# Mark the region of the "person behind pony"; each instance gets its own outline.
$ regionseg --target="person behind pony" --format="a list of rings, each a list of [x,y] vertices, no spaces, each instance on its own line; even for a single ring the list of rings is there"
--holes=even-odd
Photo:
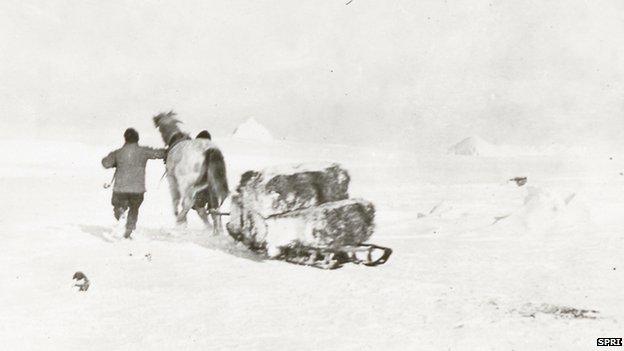
[[[202,130],[196,137],[196,139],[204,139],[211,140],[211,134],[206,130]]]
[[[124,133],[125,144],[120,148],[111,152],[101,160],[104,168],[116,168],[114,179],[114,184],[111,203],[114,208],[114,216],[118,221],[127,209],[128,213],[124,238],[130,238],[131,233],[135,230],[138,217],[139,208],[143,201],[146,190],[145,185],[145,171],[147,160],[152,159],[163,159],[165,155],[165,149],[156,149],[138,145],[139,135],[137,131],[132,128],[128,128]]]
[[[195,196],[195,202],[193,207],[197,212],[200,209],[205,208],[209,201],[209,194],[208,189],[197,192]],[[211,134],[207,130],[203,130],[197,134],[196,139],[204,139],[211,140]],[[200,217],[204,218],[204,216],[200,213]]]
[[[195,200],[194,204],[192,208],[196,211],[204,223],[209,224],[208,219],[206,208],[208,204],[209,209],[214,207],[218,201],[216,199],[212,199],[212,203],[211,201],[208,189],[203,190],[199,191],[195,194]],[[204,139],[211,140],[211,134],[207,130],[203,130],[197,134],[196,139]]]

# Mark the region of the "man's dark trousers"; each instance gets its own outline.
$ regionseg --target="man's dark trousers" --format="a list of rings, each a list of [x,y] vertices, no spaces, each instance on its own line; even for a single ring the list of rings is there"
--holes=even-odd
[[[138,218],[138,214],[139,208],[142,203],[145,195],[141,193],[113,192],[112,198],[111,202],[114,207],[114,216],[118,221],[125,210],[128,210],[126,225],[126,230],[133,231],[136,227],[136,223]]]

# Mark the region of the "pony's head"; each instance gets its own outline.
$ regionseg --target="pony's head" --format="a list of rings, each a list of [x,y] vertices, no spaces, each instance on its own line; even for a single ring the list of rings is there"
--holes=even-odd
[[[155,127],[159,128],[164,125],[171,124],[182,123],[176,118],[175,118],[177,114],[173,111],[172,110],[168,112],[162,112],[157,115],[153,117],[153,120]]]
[[[186,134],[181,131],[177,125],[182,122],[175,117],[176,113],[172,111],[160,113],[153,117],[153,121],[156,128],[158,128],[164,141],[166,145],[171,145],[172,141],[176,135],[182,135],[186,136]]]

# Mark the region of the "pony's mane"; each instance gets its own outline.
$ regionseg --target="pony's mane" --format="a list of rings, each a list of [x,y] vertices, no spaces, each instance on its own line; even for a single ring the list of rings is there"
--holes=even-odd
[[[153,117],[154,126],[158,128],[164,141],[166,145],[171,146],[173,139],[179,140],[181,138],[190,138],[187,133],[184,133],[177,125],[182,122],[176,118],[175,119],[176,113],[172,110],[168,112],[162,112]]]

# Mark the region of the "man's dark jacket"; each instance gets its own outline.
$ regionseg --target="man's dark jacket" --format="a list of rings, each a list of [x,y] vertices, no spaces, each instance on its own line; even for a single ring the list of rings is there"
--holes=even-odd
[[[155,149],[148,147],[140,146],[136,143],[126,143],[119,149],[112,152],[102,160],[102,165],[106,168],[111,168],[116,167],[115,180],[113,190],[114,192],[131,193],[143,193],[146,191],[145,184],[145,170],[147,159],[163,159],[165,155],[165,149]]]

